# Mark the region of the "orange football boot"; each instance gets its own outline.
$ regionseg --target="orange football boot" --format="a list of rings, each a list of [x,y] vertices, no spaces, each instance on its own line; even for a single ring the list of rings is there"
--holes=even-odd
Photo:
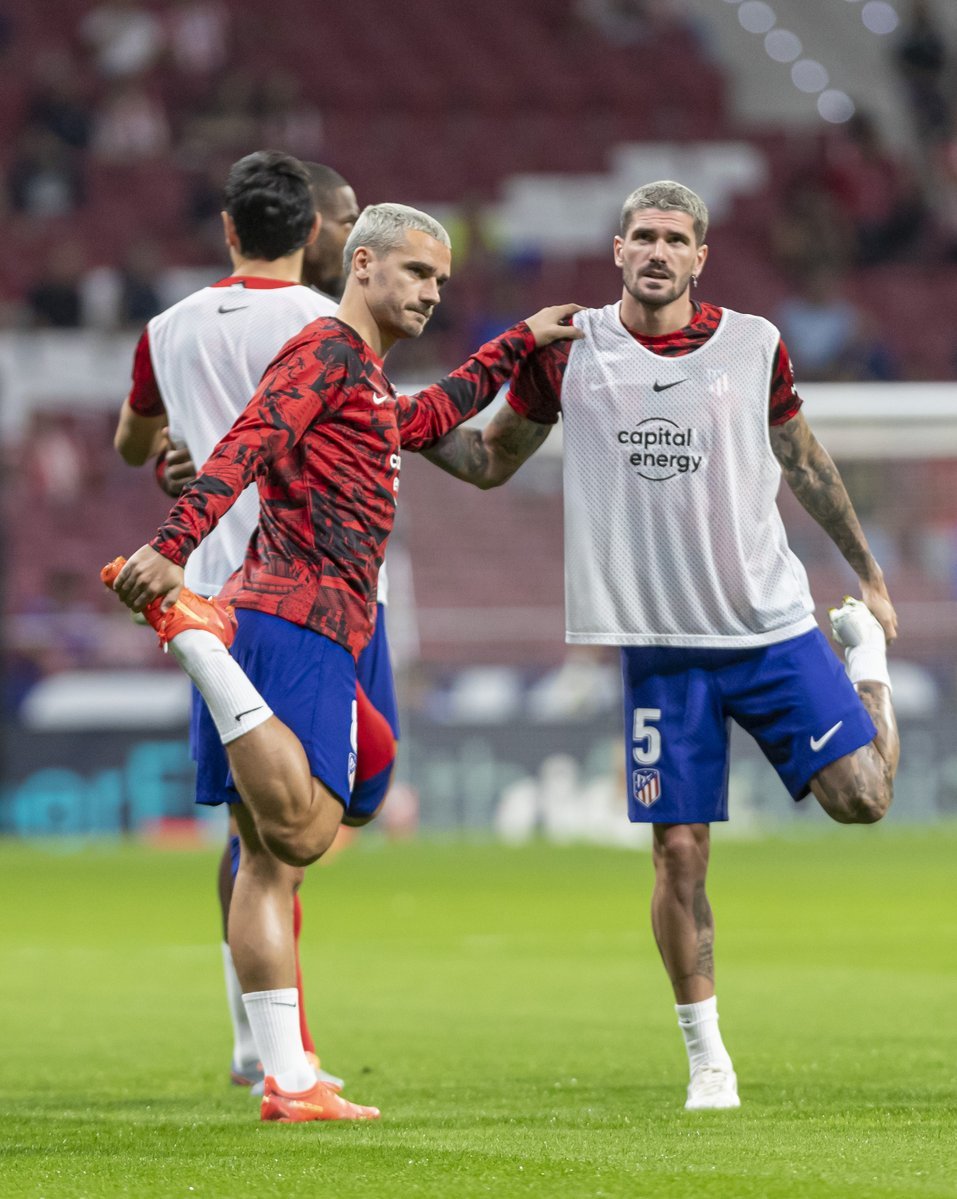
[[[158,597],[149,603],[143,611],[145,618],[157,633],[161,646],[166,649],[170,640],[180,633],[189,629],[203,630],[213,634],[228,648],[232,644],[237,628],[233,607],[215,599],[206,599],[197,595],[188,588],[183,587],[177,600],[167,611],[162,611],[162,598]],[[109,590],[113,590],[115,581],[127,559],[118,557],[101,569],[100,577]]]
[[[311,1089],[301,1092],[285,1092],[279,1088],[274,1078],[266,1076],[261,1109],[261,1120],[289,1123],[298,1122],[344,1120],[369,1120],[378,1119],[380,1115],[378,1108],[355,1104],[343,1098],[322,1082],[317,1082]]]
[[[344,1080],[330,1073],[322,1068],[318,1055],[310,1051],[304,1051],[307,1061],[317,1076],[317,1080],[325,1085],[338,1095],[344,1088]]]

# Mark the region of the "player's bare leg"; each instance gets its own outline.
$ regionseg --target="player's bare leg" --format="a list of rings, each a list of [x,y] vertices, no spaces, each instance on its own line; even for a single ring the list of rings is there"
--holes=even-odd
[[[261,839],[251,813],[242,805],[236,805],[235,813],[241,840],[240,865],[230,906],[229,933],[232,954],[243,989],[243,999],[262,1060],[265,1077],[261,1114],[263,1120],[290,1122],[321,1120],[361,1120],[378,1118],[378,1110],[350,1103],[318,1079],[303,1047],[300,1027],[293,928],[294,896],[304,872],[279,860]]]
[[[697,1002],[714,995],[713,918],[705,889],[710,847],[710,833],[708,824],[654,824],[653,857],[655,872],[655,884],[652,899],[652,924],[658,948],[673,988],[676,1002],[682,1004]]]
[[[893,783],[900,755],[900,744],[886,660],[886,641],[880,624],[861,601],[846,598],[842,607],[831,611],[832,632],[836,640],[844,646],[848,673],[878,732],[873,741],[822,769],[811,782],[812,792],[826,812],[840,823],[874,823],[885,815],[893,799]]]
[[[688,1054],[690,1079],[686,1107],[691,1110],[739,1107],[736,1077],[719,1031],[714,982],[714,920],[705,889],[710,847],[710,830],[707,824],[653,824],[653,855],[655,883],[652,899],[652,924],[656,941],[674,990],[676,1012]]]
[[[266,721],[224,745],[236,786],[253,815],[261,839],[271,852],[290,866],[305,866],[318,859],[332,843],[343,818],[343,804],[317,779],[312,776],[309,762],[298,736],[272,714]]]
[[[142,612],[157,633],[162,646],[172,651],[203,697],[224,746],[237,787],[255,817],[260,838],[273,853],[290,866],[304,866],[318,859],[331,843],[342,820],[343,804],[313,776],[300,740],[274,714],[240,666],[228,653],[237,629],[232,607],[197,596],[186,587],[171,589],[178,597],[164,609],[162,595],[150,600],[149,590],[134,582],[124,586],[121,576],[126,562],[120,556],[101,570],[101,580],[133,609]]]
[[[228,837],[218,866],[217,885],[222,925],[222,948],[226,994],[233,1035],[233,1045],[230,1068],[230,1080],[233,1085],[252,1087],[262,1080],[262,1069],[258,1051],[242,998],[242,991],[228,942],[228,919],[233,887],[233,838],[239,836],[234,817],[230,812]]]

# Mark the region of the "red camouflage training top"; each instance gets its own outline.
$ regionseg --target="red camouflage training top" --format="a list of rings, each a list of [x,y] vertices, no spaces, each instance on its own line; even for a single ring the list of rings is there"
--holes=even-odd
[[[490,403],[522,358],[535,348],[534,338],[524,321],[486,344],[449,376],[412,396],[397,396],[384,372],[382,362],[352,327],[333,317],[314,320],[286,344],[269,367],[248,406],[214,450],[197,479],[179,499],[149,545],[179,566],[253,479],[259,484],[260,520],[242,567],[229,580],[220,596],[238,606],[267,612],[325,635],[358,656],[371,637],[376,611],[376,581],[394,519],[402,449],[423,450]]]

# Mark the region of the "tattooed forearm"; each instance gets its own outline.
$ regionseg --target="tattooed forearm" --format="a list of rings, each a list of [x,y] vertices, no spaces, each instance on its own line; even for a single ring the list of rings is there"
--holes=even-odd
[[[423,453],[430,462],[456,477],[485,490],[505,483],[545,440],[551,427],[530,421],[518,415],[506,404],[484,430],[456,428]]]
[[[488,474],[488,453],[479,430],[459,428],[455,428],[429,449],[422,451],[422,455],[435,465],[456,477],[476,484]]]
[[[868,547],[866,539],[838,470],[830,456],[817,440],[803,416],[799,414],[783,425],[771,428],[771,445],[790,488],[805,509],[828,534],[860,579],[879,578],[880,570]]]

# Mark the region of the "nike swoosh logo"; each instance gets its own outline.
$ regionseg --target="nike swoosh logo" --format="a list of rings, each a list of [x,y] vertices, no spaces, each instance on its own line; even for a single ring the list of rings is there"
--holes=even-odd
[[[376,405],[380,405],[390,400],[392,397],[388,395],[380,395],[373,393],[373,401]]]
[[[283,1006],[287,1006],[293,1008],[297,1007],[297,1003],[293,1002],[281,1001],[273,1000],[273,1005]]]
[[[653,391],[657,393],[671,388],[687,381],[687,379],[683,379],[675,382],[665,384],[661,384],[656,381],[653,385]]]
[[[258,705],[252,709],[246,710],[238,714],[235,718],[237,721],[241,720],[243,716],[250,714],[257,711],[262,710],[263,705]],[[281,1002],[280,1000],[275,1002]],[[291,1006],[296,1006],[294,1005],[288,1005]]]
[[[839,721],[822,735],[820,738],[816,739],[812,736],[809,741],[811,750],[815,752],[819,751],[838,731],[843,726],[843,721]]]
[[[231,307],[225,307],[220,305],[217,311],[221,314],[225,314],[248,308],[250,306],[246,305]]]

